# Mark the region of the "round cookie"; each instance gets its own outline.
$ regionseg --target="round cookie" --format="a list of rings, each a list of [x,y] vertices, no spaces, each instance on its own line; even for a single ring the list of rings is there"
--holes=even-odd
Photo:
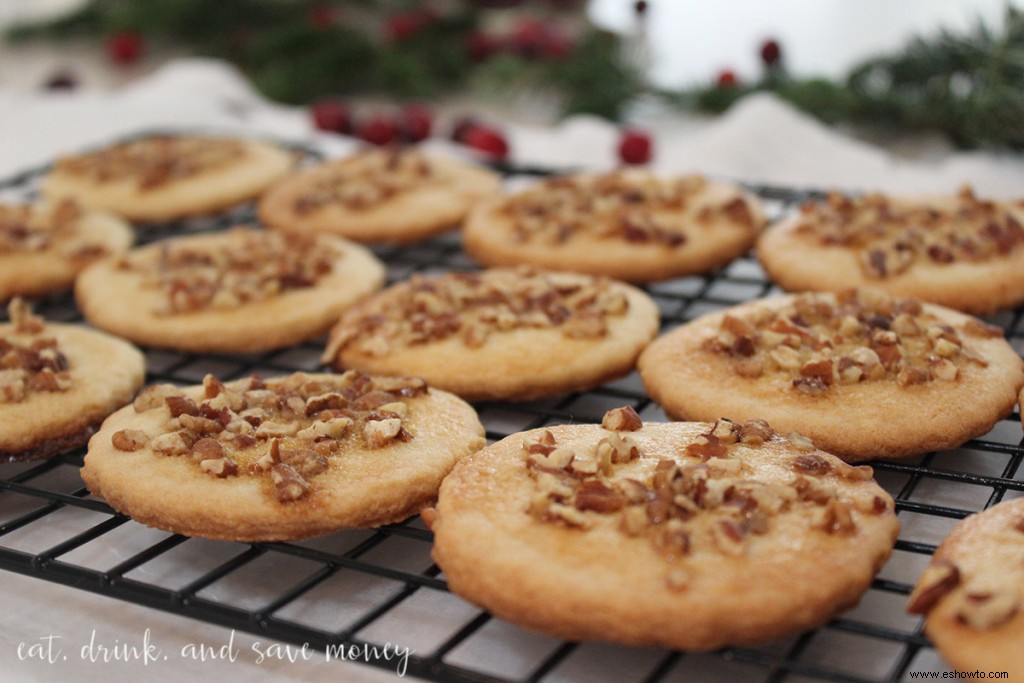
[[[549,178],[522,192],[476,205],[464,227],[464,247],[479,262],[493,266],[524,265],[602,275],[630,282],[652,282],[711,270],[740,256],[752,246],[766,219],[757,197],[735,186],[708,180],[698,175],[663,179],[644,171],[632,170],[601,174],[581,174]]]
[[[454,593],[512,622],[561,638],[701,650],[762,641],[816,626],[856,603],[890,553],[899,529],[892,499],[873,481],[871,468],[851,466],[826,453],[774,433],[766,423],[643,423],[631,408],[611,410],[600,425],[564,425],[512,435],[460,462],[441,486],[436,512],[424,513],[435,535],[433,556]]]
[[[385,268],[368,249],[332,235],[301,237],[239,227],[229,231],[174,238],[141,247],[86,268],[76,281],[76,295],[80,309],[91,324],[146,346],[197,352],[254,352],[287,346],[325,333],[347,307],[383,285]]]
[[[42,193],[51,198],[73,198],[85,206],[112,212],[134,221],[167,221],[184,217],[217,212],[257,196],[291,169],[295,162],[294,154],[280,147],[263,141],[191,135],[148,137],[111,146],[100,150],[60,159],[43,180]]]
[[[836,291],[850,287],[871,286],[898,296],[909,296],[975,314],[983,314],[1024,303],[1024,206],[980,200],[966,188],[959,196],[929,200],[897,199],[874,193],[854,199],[832,192],[825,201],[805,203],[798,212],[768,228],[757,243],[757,254],[772,279],[787,291]]]
[[[91,440],[81,473],[90,491],[138,522],[176,533],[223,540],[262,541],[308,538],[351,527],[372,527],[403,520],[434,500],[441,480],[459,459],[485,445],[483,429],[473,409],[455,396],[429,387],[419,378],[373,377],[350,371],[342,375],[297,373],[274,379],[252,377],[224,383],[208,375],[202,385],[184,388],[156,384],[142,392],[133,404],[113,414]]]
[[[1024,542],[1024,499],[1019,498],[998,504],[959,523],[940,545],[909,599],[908,612],[927,615],[924,630],[946,661],[959,671],[989,670],[1008,672],[1010,681],[1024,679],[1024,661],[1020,655],[1024,640]]]
[[[321,232],[337,234],[356,241],[406,243],[420,240],[458,226],[474,202],[500,191],[500,176],[490,170],[452,159],[428,156],[414,149],[393,148],[371,150],[326,163],[284,179],[265,194],[259,204],[259,217],[264,224],[283,231],[300,233]]]
[[[84,211],[72,200],[21,205],[0,204],[0,302],[15,296],[36,296],[70,288],[78,272],[98,258],[123,251],[132,245],[133,237],[131,226],[113,215],[94,211]]]
[[[910,299],[895,299],[875,290],[849,290],[839,293],[808,293],[763,299],[701,317],[660,337],[639,357],[638,368],[648,393],[676,419],[710,420],[722,416],[741,421],[761,416],[782,431],[805,434],[821,447],[852,462],[872,458],[893,459],[956,446],[989,430],[996,422],[1012,412],[1016,395],[1024,384],[1024,363],[1002,336],[1002,331],[962,313]]]
[[[128,343],[82,326],[46,322],[32,314],[22,300],[15,298],[9,306],[11,322],[0,325],[0,462],[45,458],[84,444],[108,415],[132,400],[144,381],[145,365],[143,355]]]
[[[431,278],[417,276],[384,290],[348,310],[334,328],[322,360],[326,364],[384,374],[412,374],[426,378],[432,385],[449,390],[468,400],[527,400],[593,387],[632,371],[638,354],[657,334],[659,313],[651,299],[639,289],[615,281],[583,275],[520,269],[495,269],[469,273],[451,273]]]

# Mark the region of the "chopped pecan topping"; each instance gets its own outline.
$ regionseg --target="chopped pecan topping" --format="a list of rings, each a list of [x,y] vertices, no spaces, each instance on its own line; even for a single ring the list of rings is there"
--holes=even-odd
[[[608,332],[609,320],[624,315],[628,308],[628,300],[624,292],[607,279],[553,273],[521,268],[492,270],[470,273],[449,273],[432,279],[416,276],[379,296],[376,305],[341,331],[334,334],[323,357],[325,362],[332,362],[340,350],[350,347],[373,356],[386,355],[396,348],[420,345],[455,337],[471,348],[482,346],[497,333],[523,329],[558,329],[567,338],[589,339],[604,337]]]
[[[884,279],[901,274],[918,264],[943,266],[960,262],[979,262],[1004,257],[1022,248],[1024,244],[1024,228],[1009,205],[979,200],[968,188],[960,193],[955,206],[941,209],[923,204],[902,206],[876,193],[853,199],[834,194],[822,202],[802,206],[797,232],[817,239],[820,244],[859,250],[862,269],[871,278]]]
[[[229,309],[274,297],[284,292],[311,287],[334,270],[336,263],[344,254],[324,238],[290,235],[238,227],[218,237],[215,241],[190,239],[163,243],[160,249],[146,248],[122,257],[118,264],[121,269],[140,273],[142,288],[160,291],[162,296],[154,312],[159,315],[175,315],[210,309]]]
[[[171,396],[182,397],[181,391],[178,387],[168,384],[155,384],[147,387],[140,392],[133,402],[133,407],[135,412],[139,413],[169,405],[165,400]]]
[[[402,426],[400,418],[385,418],[387,419],[366,422],[362,431],[368,445],[372,448],[380,448],[386,446],[399,436]]]
[[[590,480],[582,483],[575,499],[575,507],[582,511],[590,510],[601,513],[609,513],[621,510],[626,505],[626,498],[620,493],[600,481]]]
[[[818,450],[811,439],[797,432],[791,432],[788,436],[790,443],[799,450],[810,451]]]
[[[112,435],[111,440],[112,445],[117,449],[123,451],[135,451],[141,449],[148,443],[149,438],[144,431],[133,429],[118,430]]]
[[[330,460],[343,454],[342,441],[353,441],[361,447],[381,448],[395,440],[408,441],[415,437],[404,425],[411,412],[406,401],[429,392],[421,378],[373,377],[353,370],[340,375],[310,375],[298,373],[279,379],[266,381],[256,376],[226,383],[207,375],[200,394],[187,394],[170,385],[157,385],[146,389],[135,401],[135,410],[144,412],[165,407],[164,433],[150,439],[144,433],[126,429],[113,435],[114,446],[122,450],[138,450],[147,444],[154,452],[169,456],[188,455],[202,471],[222,478],[238,476],[272,476],[276,497],[283,502],[303,498],[316,477],[329,469]]]
[[[523,441],[525,468],[535,487],[525,511],[537,520],[579,530],[605,526],[630,537],[647,538],[671,566],[685,556],[706,551],[731,557],[744,555],[751,538],[771,532],[777,516],[793,514],[809,517],[811,526],[828,535],[853,535],[862,516],[892,512],[882,495],[867,495],[860,491],[840,494],[840,479],[855,482],[870,481],[873,472],[867,467],[854,467],[817,452],[797,454],[792,461],[796,476],[774,480],[748,464],[752,449],[782,439],[763,420],[752,421],[741,425],[722,418],[667,457],[652,453],[637,453],[616,460],[613,439],[631,439],[618,431],[599,439],[593,457],[558,442],[551,429],[533,433]],[[670,580],[681,589],[686,583],[682,576]],[[679,458],[696,455],[701,462]]]
[[[238,475],[238,468],[236,463],[228,457],[221,457],[217,458],[200,460],[200,469],[204,472],[220,478],[225,478]]]
[[[634,460],[641,455],[638,444],[630,437],[616,432],[600,440],[596,448],[596,453],[600,461],[612,463],[625,463]]]
[[[840,387],[882,380],[892,381],[901,386],[922,385],[937,381],[957,381],[964,366],[973,363],[984,366],[988,362],[970,345],[969,338],[996,334],[979,321],[965,324],[961,333],[923,308],[919,302],[909,299],[898,300],[870,290],[850,290],[839,294],[807,293],[795,296],[789,304],[779,308],[753,310],[743,316],[725,314],[715,335],[705,340],[702,347],[706,352],[728,356],[735,373],[742,377],[760,377],[767,374],[788,376],[794,390],[810,396],[823,396]]]
[[[383,150],[374,150],[357,155],[333,166],[330,173],[325,173],[302,194],[295,199],[293,207],[297,214],[304,215],[314,213],[326,206],[341,205],[350,210],[357,211],[369,210],[403,193],[427,189],[443,181],[443,177],[427,157],[413,149],[394,148]]]
[[[8,306],[12,330],[0,336],[0,403],[16,403],[28,400],[33,393],[53,393],[68,391],[72,385],[68,358],[60,351],[56,339],[44,335],[47,329],[43,319],[33,314],[28,304],[19,298],[14,298]]]
[[[201,461],[224,458],[225,454],[225,450],[221,442],[213,438],[206,437],[198,439],[192,446],[191,451],[193,459]]]
[[[825,505],[818,510],[816,525],[829,534],[851,534],[857,529],[851,514],[851,508],[845,503],[831,497]]]
[[[549,451],[546,447],[542,450],[540,449],[528,450],[528,462],[530,466],[545,470],[552,471],[564,470],[570,466],[573,462],[575,457],[575,453],[572,449],[564,447],[551,447]]]
[[[164,455],[181,455],[190,451],[190,444],[186,442],[185,438],[180,432],[170,432],[159,435],[151,440],[150,445],[154,452]]]
[[[297,500],[305,496],[310,491],[310,485],[292,466],[282,463],[277,463],[269,467],[277,498],[281,502],[289,502]]]
[[[506,200],[501,209],[511,222],[516,239],[522,242],[533,241],[551,244],[563,244],[582,236],[675,248],[686,243],[689,238],[667,214],[681,211],[694,201],[706,186],[706,180],[696,175],[665,181],[649,175],[610,173],[598,175],[575,175],[550,178]],[[746,200],[740,196],[715,204],[703,203],[696,218],[702,224],[717,219],[741,225],[752,230],[760,228]]]
[[[814,476],[822,476],[831,472],[832,467],[829,461],[820,455],[812,453],[797,456],[793,461],[793,466],[796,471]]]
[[[59,159],[54,170],[101,183],[114,182],[132,182],[141,190],[154,189],[178,179],[194,176],[234,163],[244,158],[246,151],[243,142],[226,139],[162,136],[155,136],[118,145],[87,154]]]
[[[1018,613],[1020,606],[1020,600],[1013,590],[996,592],[985,591],[979,592],[968,592],[964,594],[957,612],[958,619],[972,628],[978,630],[985,630],[999,626],[1009,621]]]
[[[975,318],[970,318],[963,324],[963,332],[969,336],[984,338],[1000,338],[1004,336],[1004,332],[1000,327],[988,324]]]
[[[83,212],[78,204],[69,198],[57,202],[34,205],[18,205],[0,204],[0,255],[8,253],[54,251],[74,260],[92,260],[109,253],[104,244],[86,236],[79,230],[79,220]]]
[[[685,450],[685,455],[698,458],[703,461],[709,460],[711,458],[720,458],[727,457],[728,452],[726,444],[722,443],[719,438],[712,433],[708,433],[699,437],[692,443],[687,446]]]

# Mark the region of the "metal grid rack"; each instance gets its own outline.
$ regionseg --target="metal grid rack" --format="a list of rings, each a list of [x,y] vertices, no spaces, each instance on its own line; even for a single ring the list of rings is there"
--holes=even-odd
[[[905,598],[937,544],[960,518],[1005,499],[1024,495],[1024,445],[1017,413],[958,449],[899,462],[874,464],[878,481],[896,498],[902,529],[893,554],[858,605],[821,628],[758,646],[695,654],[588,643],[569,643],[530,633],[495,618],[451,594],[430,557],[431,535],[417,519],[379,529],[347,531],[305,542],[240,544],[188,538],[142,527],[88,494],[78,475],[84,448],[41,463],[0,465],[0,568],[294,644],[321,649],[337,644],[378,645],[394,641],[414,650],[407,669],[409,677],[440,681],[832,681],[875,682],[908,680],[908,671],[943,670],[943,663],[922,634],[920,620],[904,613]],[[606,409],[629,403],[648,420],[665,420],[634,374],[593,390],[527,403],[483,403],[476,405],[491,441],[525,429],[557,423],[599,421]],[[646,287],[662,311],[664,331],[707,312],[776,292],[755,260],[750,254],[709,275],[676,279]],[[148,382],[197,383],[207,371],[228,380],[257,371],[265,376],[318,368],[323,339],[282,350],[246,356],[214,356],[147,350]],[[389,283],[415,273],[476,267],[461,251],[458,235],[449,234],[414,246],[374,248],[388,267]],[[251,205],[223,215],[164,226],[141,226],[138,233],[141,244],[174,234],[212,230],[254,220]],[[35,300],[36,311],[53,321],[81,321],[72,296],[65,294]],[[812,194],[783,188],[751,187],[777,216]],[[1024,308],[990,317],[1020,353],[1024,350]],[[31,198],[43,168],[0,182],[0,197]],[[517,173],[504,169],[512,182]]]

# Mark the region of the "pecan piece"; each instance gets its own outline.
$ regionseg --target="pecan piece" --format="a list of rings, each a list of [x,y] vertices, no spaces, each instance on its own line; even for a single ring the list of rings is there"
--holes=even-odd
[[[993,593],[989,592],[975,593],[968,593],[964,596],[957,614],[959,620],[972,628],[979,630],[990,629],[1005,623],[1014,617],[1019,610],[1019,600],[1014,592],[1008,591]]]
[[[281,502],[289,502],[297,500],[305,496],[310,488],[308,483],[294,468],[287,464],[278,462],[269,467],[277,499]]]
[[[552,447],[548,450],[542,450],[528,451],[528,465],[547,471],[565,470],[574,462],[575,454],[572,449],[564,447]]]
[[[815,476],[822,476],[831,472],[832,467],[829,461],[825,458],[815,453],[811,453],[797,456],[792,462],[793,468],[798,472]]]
[[[1001,327],[988,324],[975,318],[970,318],[963,324],[963,330],[965,334],[976,337],[985,338],[997,338],[1005,336]]]
[[[312,449],[304,448],[299,449],[279,449],[279,455],[280,461],[294,468],[302,477],[307,479],[323,472],[328,468],[328,458]]]
[[[551,502],[543,512],[541,517],[547,521],[558,522],[563,523],[570,527],[577,528],[587,528],[591,526],[590,522],[582,511],[578,510],[574,507],[564,504],[555,502]]]
[[[314,439],[327,437],[325,438],[337,439],[342,437],[348,429],[353,424],[353,420],[347,417],[337,417],[324,420],[319,420],[314,422],[308,427],[297,432],[298,437]]]
[[[601,513],[607,513],[616,512],[624,507],[626,503],[625,497],[621,494],[598,480],[588,480],[583,483],[576,495],[575,506],[578,510],[585,511],[589,510]]]
[[[760,445],[772,439],[774,432],[770,426],[765,420],[755,419],[745,422],[740,428],[740,439],[742,443],[754,446]]]
[[[380,448],[386,446],[398,437],[402,427],[401,419],[397,418],[388,418],[380,420],[366,422],[363,428],[363,435],[369,447],[374,448]]]
[[[204,473],[210,474],[219,478],[225,478],[237,475],[238,471],[237,464],[229,458],[225,457],[206,459],[200,461],[200,467]]]
[[[806,436],[796,432],[791,432],[788,437],[792,445],[799,450],[817,450],[817,449],[812,440]]]
[[[188,452],[190,448],[190,444],[186,442],[185,438],[180,432],[168,432],[155,437],[151,442],[151,447],[154,452],[166,455],[180,455]]]
[[[897,374],[896,381],[899,386],[911,386],[925,384],[929,382],[933,379],[932,371],[928,368],[921,368],[910,366],[906,366]]]
[[[177,393],[175,394],[164,396],[164,401],[168,408],[173,419],[182,415],[199,416],[200,414],[198,406],[192,399],[183,395]]]
[[[623,431],[637,431],[643,427],[643,422],[632,406],[624,406],[624,407],[613,409],[606,412],[602,420],[602,427],[607,430],[616,432]]]
[[[200,461],[223,458],[225,454],[223,446],[218,440],[209,437],[199,439],[191,446],[191,454],[193,458]]]
[[[219,422],[205,417],[197,416],[185,413],[178,418],[181,426],[186,429],[198,435],[203,435],[216,434],[223,431],[223,425]]]
[[[818,517],[816,525],[830,535],[837,534],[847,535],[853,533],[856,529],[856,525],[852,517],[851,510],[847,504],[832,497],[818,512]]]
[[[728,457],[728,450],[726,445],[720,441],[718,437],[711,433],[698,436],[693,443],[687,445],[685,452],[687,456],[699,458],[702,461],[706,461],[712,458],[724,458]]]
[[[135,451],[144,447],[149,439],[145,432],[141,430],[131,429],[125,429],[114,433],[111,438],[112,445],[117,449],[123,451]]]

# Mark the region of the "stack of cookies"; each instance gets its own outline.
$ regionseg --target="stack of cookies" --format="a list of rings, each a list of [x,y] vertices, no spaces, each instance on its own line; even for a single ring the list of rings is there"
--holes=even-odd
[[[81,475],[90,491],[139,522],[176,533],[240,542],[296,539],[397,522],[421,512],[435,534],[434,557],[455,593],[514,623],[561,637],[700,650],[757,642],[821,625],[858,601],[889,556],[899,531],[896,503],[861,461],[908,458],[959,445],[988,431],[1024,400],[1024,362],[998,329],[972,316],[1024,304],[1024,208],[962,192],[957,197],[922,200],[829,194],[771,225],[758,197],[739,186],[695,175],[668,178],[636,170],[552,176],[505,195],[501,177],[487,168],[410,149],[379,149],[300,168],[295,155],[274,143],[185,135],[142,138],[58,161],[44,179],[38,204],[0,207],[0,299],[13,300],[0,331],[0,461],[49,457],[89,442]],[[991,542],[1013,563],[1024,550],[1021,511],[1007,508],[965,523],[942,548],[911,599],[911,611],[929,614],[928,633],[957,668],[980,666],[975,655],[949,656],[950,643],[971,641],[976,652],[1002,648],[1024,629],[1023,592],[973,560]],[[555,425],[513,434],[490,443],[472,403],[543,401],[599,387],[636,371],[648,395],[674,422],[644,422],[631,405],[608,410],[600,424]],[[668,279],[707,275],[754,249],[767,274],[788,293],[752,301],[694,319],[661,334],[661,312],[650,291]],[[143,385],[144,355],[132,346],[250,357],[306,343],[321,351],[321,371],[206,378],[194,386]],[[411,245],[457,229],[467,256],[455,271],[424,271],[386,285],[391,259]],[[228,223],[223,230],[169,236],[132,249],[133,231],[217,213],[251,200],[261,225]],[[72,288],[89,329],[40,320],[20,298]]]

